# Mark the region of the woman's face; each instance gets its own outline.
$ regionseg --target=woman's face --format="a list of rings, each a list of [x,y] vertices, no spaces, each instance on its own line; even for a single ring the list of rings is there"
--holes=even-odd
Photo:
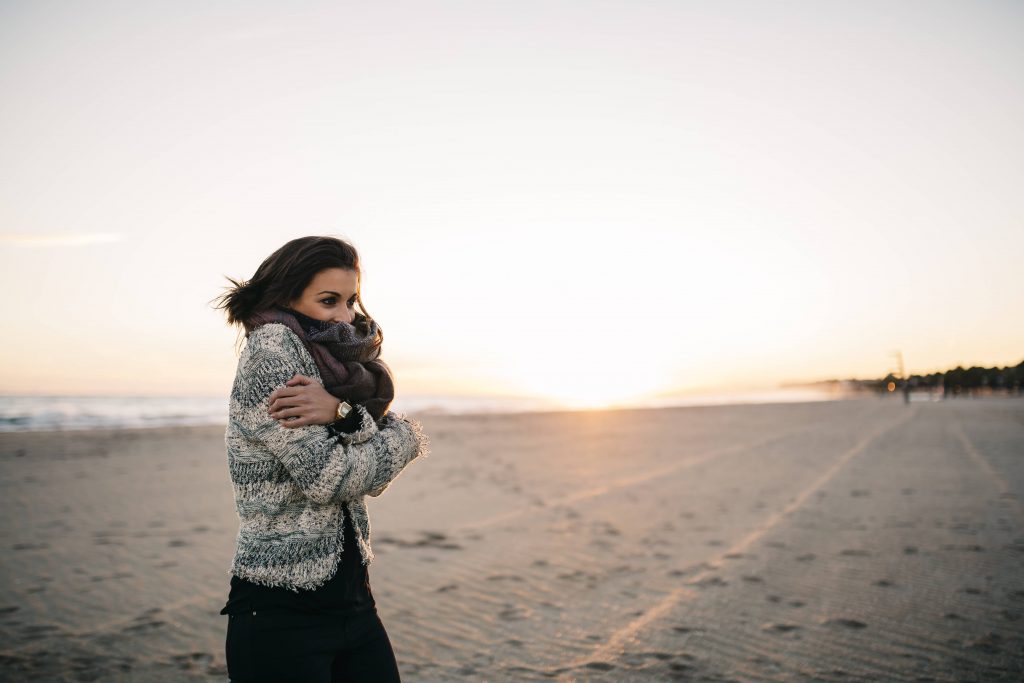
[[[321,321],[353,323],[355,315],[354,307],[358,286],[358,277],[354,270],[339,268],[328,268],[317,273],[299,297],[290,303],[291,308],[303,314]]]

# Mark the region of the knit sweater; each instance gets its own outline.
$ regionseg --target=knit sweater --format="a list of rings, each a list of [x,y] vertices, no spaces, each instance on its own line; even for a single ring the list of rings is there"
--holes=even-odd
[[[373,560],[365,495],[379,496],[414,458],[428,454],[428,439],[416,421],[390,411],[376,423],[360,404],[353,408],[360,412],[361,424],[355,432],[333,435],[322,425],[286,428],[268,414],[268,396],[298,373],[320,380],[316,364],[297,336],[283,324],[265,324],[252,331],[241,354],[231,396],[226,436],[227,458],[240,523],[231,571],[235,575],[263,585],[313,590],[333,576],[342,548],[344,508],[348,508],[364,566]]]

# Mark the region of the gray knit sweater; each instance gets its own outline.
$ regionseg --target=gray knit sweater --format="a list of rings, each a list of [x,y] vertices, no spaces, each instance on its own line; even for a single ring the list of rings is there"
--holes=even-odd
[[[231,395],[226,440],[228,466],[240,523],[231,573],[259,584],[297,589],[315,589],[333,576],[342,551],[343,515],[348,508],[364,565],[373,560],[365,495],[379,496],[410,461],[428,453],[428,441],[419,424],[398,413],[388,412],[376,423],[362,406],[355,406],[363,421],[355,433],[332,437],[323,425],[284,428],[268,414],[268,396],[297,373],[321,379],[315,362],[296,335],[282,324],[266,324],[252,331],[241,354]]]

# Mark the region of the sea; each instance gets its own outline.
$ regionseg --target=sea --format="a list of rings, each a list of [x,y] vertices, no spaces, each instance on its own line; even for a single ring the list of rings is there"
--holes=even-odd
[[[227,396],[14,396],[0,396],[0,432],[21,431],[72,430],[105,428],[136,428],[183,425],[225,425],[228,406]],[[413,415],[448,414],[452,415],[537,412],[571,409],[544,399],[518,397],[417,395],[397,398],[392,405],[393,410]],[[633,402],[609,407],[632,408],[796,402],[832,400],[844,397],[833,391],[815,388],[787,388],[775,390],[701,394],[666,397]]]

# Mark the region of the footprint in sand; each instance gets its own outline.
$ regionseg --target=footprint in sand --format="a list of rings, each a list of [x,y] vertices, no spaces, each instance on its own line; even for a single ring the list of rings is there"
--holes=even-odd
[[[674,569],[667,572],[666,574],[671,577],[681,577],[688,576],[707,570],[717,569],[717,567],[704,562],[703,562],[680,569]]]
[[[879,587],[894,587],[895,583],[887,579],[879,579],[872,584]]]
[[[717,576],[713,576],[705,578],[689,583],[693,585],[701,588],[725,586],[729,583]]]
[[[816,560],[816,555],[813,553],[807,553],[798,556],[794,559],[799,562],[810,562]]]
[[[638,652],[637,656],[642,659],[647,658],[651,658],[662,661],[666,661],[675,657],[676,655],[672,653],[653,651],[648,652]]]
[[[983,546],[975,544],[963,544],[961,545],[943,545],[941,549],[946,550],[973,552],[984,552],[985,548]]]
[[[845,549],[840,551],[839,555],[843,556],[866,557],[870,556],[870,552],[865,550],[859,549]]]
[[[11,549],[16,551],[29,550],[40,550],[47,549],[51,546],[45,542],[25,542],[21,543],[16,543],[11,546]]]
[[[446,584],[441,586],[436,589],[436,592],[447,592],[458,588],[457,584],[451,583],[453,584]]]
[[[680,662],[671,662],[668,666],[670,671],[674,672],[673,679],[675,679],[676,675],[691,672],[694,667],[688,664]],[[682,681],[687,679],[678,679]]]
[[[460,544],[448,541],[448,537],[444,534],[440,532],[428,531],[420,531],[421,537],[414,541],[410,541],[389,536],[382,536],[376,541],[380,544],[392,544],[401,547],[432,548],[450,550],[460,550],[463,548]]]
[[[903,554],[910,555],[917,554],[919,551],[916,546],[905,546],[903,550]]]
[[[824,621],[823,624],[827,626],[854,629],[859,629],[866,628],[867,624],[858,620],[850,618],[832,618]]]
[[[175,655],[171,657],[171,661],[181,670],[188,670],[207,667],[212,663],[214,658],[212,654],[201,652],[192,652],[187,654]]]
[[[503,620],[510,621],[526,619],[530,613],[528,609],[522,606],[506,603],[503,609],[499,612],[498,616]]]
[[[860,489],[854,489],[850,491],[850,497],[867,497],[871,495],[870,490]]]
[[[166,623],[165,621],[138,617],[135,623],[125,626],[120,630],[124,633],[135,633],[157,629],[163,627]]]
[[[759,576],[755,575],[744,575],[741,577],[743,581],[751,583],[763,583],[763,578]]]
[[[789,623],[770,622],[762,625],[762,630],[778,633],[787,633],[799,630],[802,628],[798,625]]]
[[[1003,637],[993,632],[989,632],[974,640],[966,643],[969,648],[989,654],[997,654],[1002,651]]]
[[[20,629],[19,635],[25,640],[39,640],[44,638],[55,632],[61,630],[57,627],[52,625],[41,624],[39,625],[27,625]]]

